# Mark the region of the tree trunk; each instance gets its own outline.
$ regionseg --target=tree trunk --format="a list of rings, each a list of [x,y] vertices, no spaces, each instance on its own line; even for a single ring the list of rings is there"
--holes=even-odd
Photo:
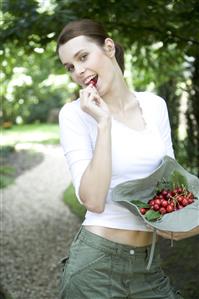
[[[187,137],[188,135],[187,144],[187,155],[189,163],[190,170],[199,177],[199,56],[196,56],[193,64],[192,83],[188,102],[188,106],[186,114],[187,120]]]
[[[179,123],[179,108],[180,104],[179,101],[180,97],[176,94],[176,83],[174,79],[170,79],[169,81],[162,85],[158,88],[158,94],[165,99],[165,100],[167,104],[169,116],[170,121],[171,129],[172,140],[176,158],[178,159],[179,151],[179,145],[178,131]]]

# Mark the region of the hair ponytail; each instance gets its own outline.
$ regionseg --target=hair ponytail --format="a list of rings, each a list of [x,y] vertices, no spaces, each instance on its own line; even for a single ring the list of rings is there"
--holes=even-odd
[[[121,70],[122,70],[122,73],[124,73],[124,51],[122,47],[117,43],[115,43],[115,50],[116,48],[115,56],[117,61],[119,65]]]

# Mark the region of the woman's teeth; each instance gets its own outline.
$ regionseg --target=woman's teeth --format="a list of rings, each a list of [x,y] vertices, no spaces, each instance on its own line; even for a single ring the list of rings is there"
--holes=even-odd
[[[90,84],[93,86],[95,86],[97,83],[97,76],[93,78],[92,78],[89,83]]]

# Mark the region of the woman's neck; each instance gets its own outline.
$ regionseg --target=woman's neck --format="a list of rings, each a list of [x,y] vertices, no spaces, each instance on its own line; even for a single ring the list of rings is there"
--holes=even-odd
[[[114,114],[116,114],[123,111],[124,112],[129,106],[129,104],[132,104],[133,97],[133,93],[129,90],[123,77],[118,76],[120,77],[115,79],[108,93],[103,96],[104,101],[106,102],[109,107],[110,111]]]

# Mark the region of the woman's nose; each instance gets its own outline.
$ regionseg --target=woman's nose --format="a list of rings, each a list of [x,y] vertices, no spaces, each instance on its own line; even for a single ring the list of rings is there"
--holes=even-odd
[[[77,75],[81,75],[85,72],[85,68],[81,65],[76,65],[76,73]]]

